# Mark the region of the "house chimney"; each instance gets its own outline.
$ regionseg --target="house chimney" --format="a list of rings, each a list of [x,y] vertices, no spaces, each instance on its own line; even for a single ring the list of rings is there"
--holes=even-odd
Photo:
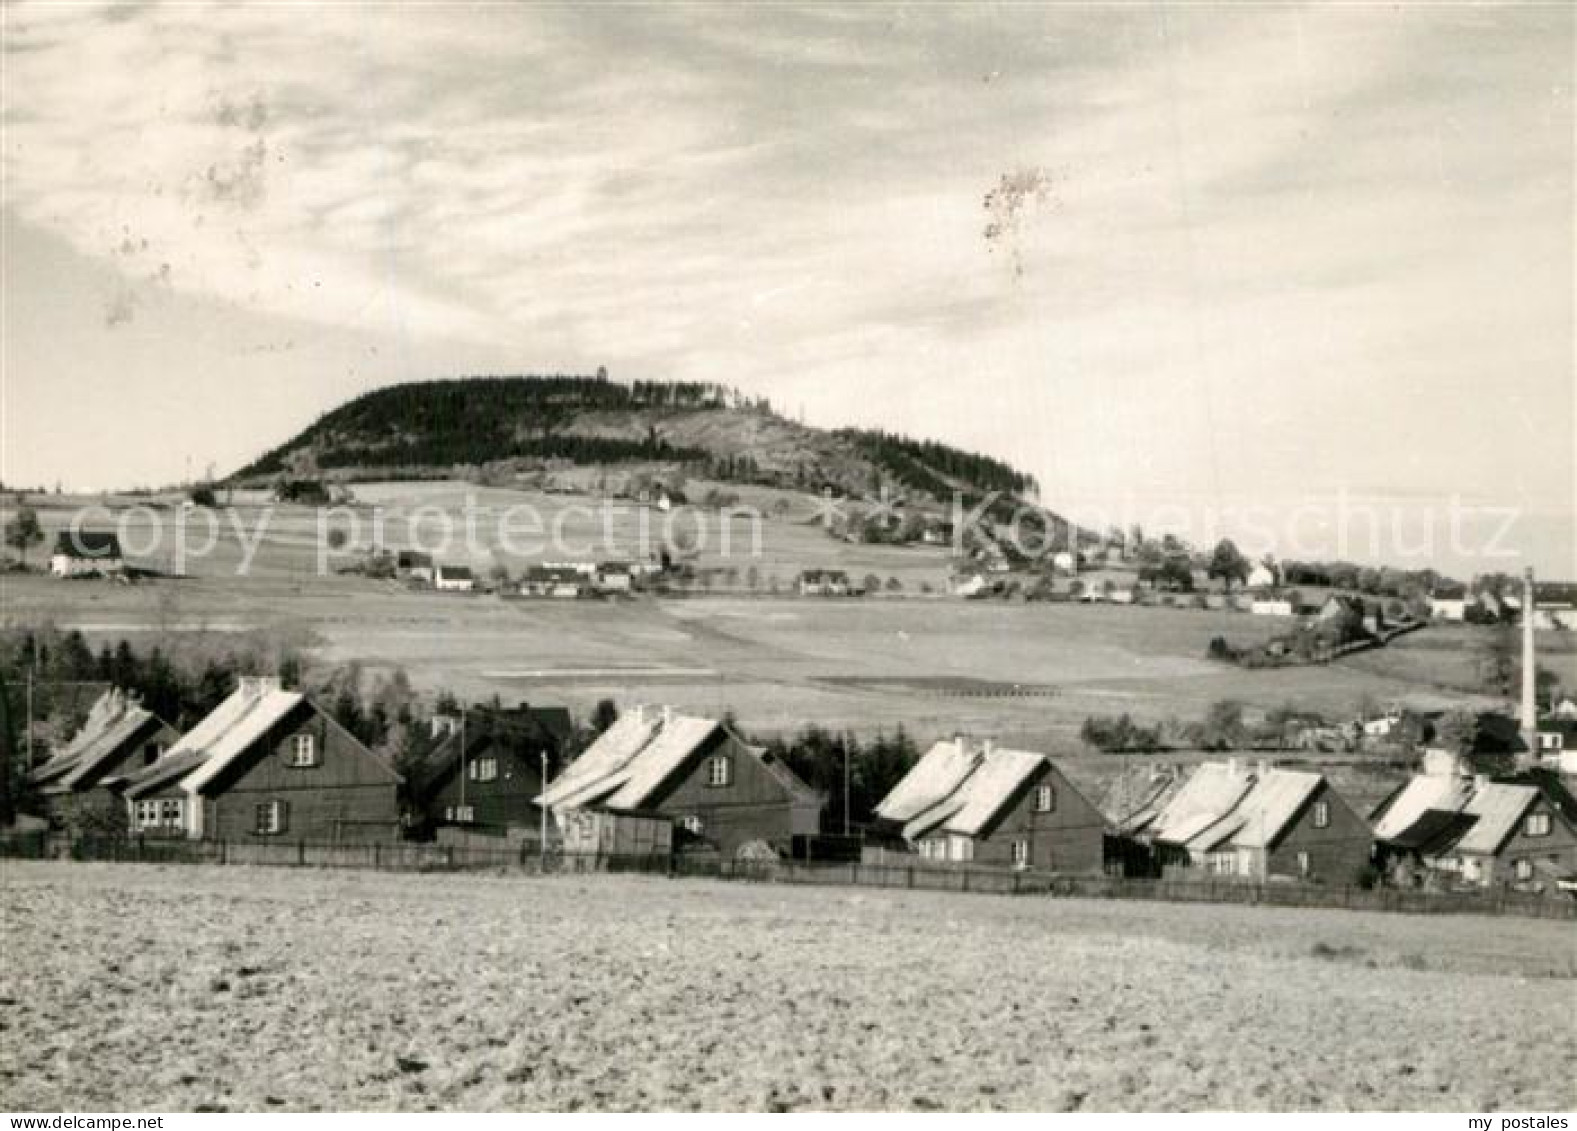
[[[1525,569],[1523,586],[1521,698],[1521,713],[1522,735],[1528,751],[1535,751],[1537,747],[1536,670],[1534,633],[1535,600],[1533,568]]]
[[[670,705],[665,704],[662,708],[661,717],[662,725],[667,726],[673,722],[673,711]]]
[[[636,704],[633,709],[633,716],[637,725],[644,725],[645,721],[645,713],[646,709],[644,704]]]
[[[1227,769],[1229,776],[1236,777],[1240,775],[1241,768],[1239,759],[1235,757],[1229,757],[1227,760]]]
[[[1257,762],[1257,775],[1262,779],[1267,776],[1270,770],[1270,764],[1268,760],[1262,759]]]
[[[995,742],[993,738],[987,737],[981,742],[981,751],[983,755],[989,756],[995,751]]]
[[[1479,773],[1473,775],[1472,780],[1474,792],[1479,792],[1485,789],[1491,783],[1488,775]]]

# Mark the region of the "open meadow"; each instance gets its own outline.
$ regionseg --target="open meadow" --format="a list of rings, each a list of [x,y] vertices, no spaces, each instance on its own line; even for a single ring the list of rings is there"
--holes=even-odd
[[[1577,957],[1571,924],[1468,916],[1432,917],[745,884],[608,876],[532,878],[6,862],[0,868],[0,1003],[0,1105],[12,1110],[531,1109],[1238,1109],[1571,1110],[1577,1099],[1569,1069],[1577,1052],[1571,1009]]]
[[[319,671],[355,661],[371,674],[402,667],[421,692],[563,704],[585,714],[600,700],[659,702],[715,715],[732,710],[747,731],[765,736],[814,723],[868,735],[902,725],[920,741],[964,730],[1055,753],[1095,796],[1110,780],[1117,760],[1088,751],[1077,737],[1086,716],[1127,712],[1142,720],[1198,719],[1213,701],[1230,698],[1267,710],[1289,703],[1344,719],[1366,699],[1430,708],[1477,701],[1479,654],[1491,631],[1467,626],[1435,627],[1327,666],[1249,671],[1205,660],[1212,635],[1249,645],[1287,629],[1284,621],[1225,611],[960,600],[921,592],[942,587],[950,560],[942,547],[857,546],[832,539],[812,521],[807,497],[746,488],[747,501],[762,513],[759,555],[742,525],[729,558],[719,556],[715,527],[698,560],[702,566],[737,568],[735,589],[692,598],[552,601],[412,590],[399,583],[316,571],[317,516],[310,507],[266,505],[260,494],[237,493],[235,519],[225,512],[209,551],[206,519],[188,516],[189,577],[124,585],[95,580],[63,582],[36,575],[0,574],[0,611],[13,626],[48,622],[85,631],[94,647],[123,638],[145,647],[174,635],[222,650],[226,635],[256,630],[310,645]],[[504,512],[525,505],[580,558],[634,554],[644,523],[661,517],[625,502],[605,521],[597,498],[441,482],[355,484],[358,507],[327,519],[352,539],[329,565],[343,564],[373,539],[375,507],[383,508],[386,545],[401,545],[424,507],[429,536],[445,522],[461,537],[469,498],[481,552],[455,551],[480,571],[500,560],[515,573],[554,553],[510,557],[491,536]],[[801,598],[783,592],[800,568],[830,567],[900,579],[902,592],[863,599]],[[179,507],[134,511],[131,499],[109,499],[110,513],[126,524],[128,554],[151,542],[152,526],[174,522]],[[1577,686],[1577,649],[1567,633],[1541,633],[1541,663]],[[87,499],[37,499],[46,531],[60,529]],[[1376,801],[1390,786],[1358,777],[1342,783]],[[173,553],[167,536],[164,550],[139,560],[158,568]],[[758,591],[743,588],[754,567]]]

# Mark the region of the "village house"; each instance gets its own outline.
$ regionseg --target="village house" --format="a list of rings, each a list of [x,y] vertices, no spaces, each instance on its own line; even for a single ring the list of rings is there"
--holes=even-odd
[[[426,776],[415,791],[426,825],[440,830],[451,828],[488,836],[537,835],[541,812],[533,800],[544,790],[544,758],[549,779],[557,770],[574,729],[567,709],[560,707],[533,707],[524,703],[514,708],[495,709],[483,708],[468,712],[465,719],[435,715],[431,726],[442,739],[429,755]]]
[[[628,593],[633,589],[636,573],[635,566],[628,562],[618,561],[607,561],[599,564],[596,570],[595,583],[598,589],[606,593]]]
[[[847,573],[841,570],[819,569],[810,569],[802,572],[798,577],[797,584],[799,593],[804,596],[847,596],[853,592],[853,586]]]
[[[236,691],[172,745],[160,759],[129,777],[122,788],[133,832],[230,841],[287,839],[318,844],[393,840],[399,833],[398,775],[303,694],[283,689],[276,678],[243,677]]]
[[[977,597],[988,591],[990,584],[982,573],[970,571],[951,575],[948,580],[948,593],[953,596],[968,598]]]
[[[1253,615],[1264,616],[1289,617],[1294,616],[1294,608],[1292,602],[1283,596],[1256,598],[1250,602],[1249,610]]]
[[[587,574],[572,566],[564,565],[542,565],[528,568],[520,582],[519,591],[522,596],[531,597],[569,599],[578,598],[590,592],[591,580]]]
[[[1436,760],[1382,802],[1372,816],[1382,858],[1394,880],[1405,885],[1433,880],[1454,886],[1481,887],[1499,886],[1568,887],[1577,879],[1577,825],[1545,788],[1531,780],[1494,781],[1482,774],[1470,775],[1468,763]]]
[[[100,577],[123,576],[125,572],[125,562],[117,534],[112,531],[82,530],[75,531],[68,529],[58,533],[49,566],[51,575],[62,578]]]
[[[957,737],[935,743],[877,807],[876,816],[894,826],[921,859],[936,862],[969,863],[1061,872],[1100,872],[1104,857],[1105,818],[1044,754],[1015,750]]]
[[[1470,603],[1469,594],[1464,586],[1453,584],[1436,586],[1429,596],[1430,618],[1437,620],[1459,622],[1465,620]]]
[[[398,551],[396,559],[396,576],[405,581],[431,585],[435,577],[432,557],[427,553],[411,550]]]
[[[1150,842],[1158,863],[1169,875],[1178,872],[1260,881],[1287,878],[1345,884],[1353,882],[1372,856],[1373,838],[1369,826],[1321,774],[1273,768],[1262,762],[1250,770],[1236,759],[1200,764],[1145,824],[1135,824],[1130,831]]]
[[[178,737],[176,730],[119,688],[112,688],[98,698],[80,730],[59,753],[33,770],[27,779],[40,791],[50,823],[73,834],[124,832],[126,827],[124,804],[117,790],[126,776],[156,762]]]
[[[1242,585],[1244,589],[1257,592],[1270,591],[1280,584],[1279,572],[1270,565],[1264,562],[1252,564]]]
[[[433,574],[433,585],[436,590],[454,592],[473,592],[476,584],[472,570],[466,566],[443,564],[437,564]]]
[[[676,842],[713,849],[728,858],[766,846],[781,855],[791,852],[794,838],[819,835],[824,798],[766,750],[746,743],[723,722],[638,706],[620,718],[537,797],[537,804],[548,807],[563,834],[581,810],[645,818],[661,815],[684,833]]]

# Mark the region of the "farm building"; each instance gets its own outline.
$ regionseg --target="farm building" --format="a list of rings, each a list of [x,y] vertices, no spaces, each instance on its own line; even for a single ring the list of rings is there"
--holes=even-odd
[[[50,573],[56,577],[71,578],[100,576],[105,577],[125,574],[125,562],[117,534],[113,531],[69,530],[59,531],[50,560]]]
[[[1069,872],[1100,871],[1103,864],[1105,819],[1044,754],[1008,749],[959,737],[936,743],[876,808],[877,817],[900,827],[902,837],[922,858],[935,861],[967,862]]]
[[[785,854],[795,836],[818,835],[824,798],[801,781],[791,770],[763,749],[747,744],[721,721],[638,707],[619,718],[536,799],[552,811],[562,834],[575,811],[588,810],[613,814],[662,815],[689,834],[679,840],[708,845],[730,858],[746,846],[762,842]]]
[[[159,760],[127,779],[123,790],[133,831],[232,841],[273,838],[320,843],[338,843],[392,839],[399,833],[398,775],[304,695],[282,689],[276,679],[243,677],[238,689],[181,738]]]
[[[1273,565],[1263,562],[1252,564],[1243,583],[1243,588],[1254,591],[1264,591],[1272,589],[1280,584],[1279,572]]]
[[[798,590],[801,595],[812,596],[846,596],[855,593],[855,587],[847,572],[841,570],[819,569],[810,569],[802,572],[797,579]]]
[[[430,756],[428,773],[417,789],[417,802],[428,826],[454,827],[489,835],[507,835],[511,830],[536,831],[541,813],[533,800],[543,790],[543,759],[546,755],[549,776],[556,772],[573,728],[569,714],[563,707],[534,708],[524,703],[512,709],[481,709],[468,714],[465,726],[445,725],[443,738]]]
[[[1465,620],[1470,602],[1469,594],[1463,585],[1442,585],[1437,587],[1428,595],[1431,619],[1447,621],[1461,621]]]
[[[427,553],[411,550],[405,550],[398,553],[396,559],[396,574],[400,579],[427,584],[431,584],[434,579],[434,570],[432,557]]]
[[[1251,601],[1249,610],[1253,615],[1266,616],[1291,617],[1294,613],[1292,602],[1285,598],[1269,598],[1255,599]]]
[[[1151,844],[1157,861],[1165,870],[1199,871],[1211,875],[1263,881],[1275,877],[1347,883],[1371,860],[1373,837],[1367,823],[1320,774],[1271,768],[1262,763],[1252,770],[1233,760],[1201,763],[1143,823],[1130,822],[1130,832]]]
[[[466,566],[440,564],[435,567],[433,575],[433,587],[439,591],[470,592],[475,589],[475,578],[471,569]]]
[[[1483,887],[1498,885],[1559,885],[1577,880],[1577,827],[1571,810],[1553,790],[1531,778],[1496,782],[1482,775],[1471,776],[1435,765],[1434,772],[1419,773],[1382,802],[1371,817],[1384,861],[1399,882],[1418,882],[1431,875],[1446,883]]]
[[[597,588],[604,592],[613,593],[626,593],[633,589],[636,573],[636,567],[629,562],[615,561],[607,561],[599,564],[596,571],[595,580]]]
[[[586,573],[572,566],[544,566],[529,567],[520,583],[520,592],[523,596],[573,599],[583,596],[590,589],[591,579]]]
[[[127,775],[156,762],[179,736],[174,728],[147,710],[120,689],[111,688],[96,701],[82,727],[62,751],[32,771],[28,780],[40,790],[50,821],[72,833],[124,831],[124,804],[116,789]]]

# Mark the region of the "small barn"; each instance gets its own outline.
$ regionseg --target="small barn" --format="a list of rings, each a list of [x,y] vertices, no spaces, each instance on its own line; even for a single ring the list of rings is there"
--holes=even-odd
[[[475,588],[476,582],[472,570],[467,566],[447,564],[439,564],[434,568],[433,585],[436,590],[454,592],[472,592]]]

